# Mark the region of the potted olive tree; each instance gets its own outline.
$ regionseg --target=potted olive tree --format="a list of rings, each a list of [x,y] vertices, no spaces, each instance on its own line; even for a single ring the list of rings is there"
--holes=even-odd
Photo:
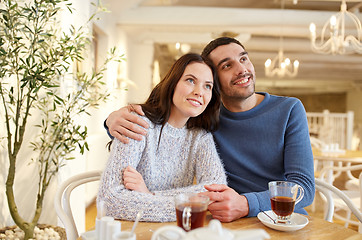
[[[5,119],[5,133],[1,133],[4,138],[9,166],[6,184],[6,193],[9,210],[12,218],[16,225],[24,231],[26,239],[32,238],[34,229],[37,224],[42,211],[43,200],[48,186],[66,160],[72,159],[70,153],[78,149],[82,153],[88,148],[86,140],[87,134],[87,129],[74,119],[88,113],[88,109],[96,106],[107,97],[101,80],[107,64],[111,60],[121,61],[123,56],[115,57],[115,49],[111,49],[110,53],[101,69],[97,72],[84,73],[79,71],[76,64],[83,61],[83,53],[90,47],[89,22],[80,28],[71,27],[67,34],[59,26],[59,14],[62,9],[73,11],[71,4],[68,0],[29,0],[25,1],[7,0],[0,2],[0,94],[1,113]],[[36,154],[28,161],[33,161],[38,167],[38,187],[34,213],[31,221],[24,220],[18,209],[14,193],[14,182],[19,151],[30,146]],[[24,141],[24,135],[28,129],[37,127],[37,135],[33,136],[30,141]],[[72,83],[72,90],[62,88],[62,83],[66,79]],[[92,15],[90,21],[96,16]],[[36,115],[36,119],[30,117]]]

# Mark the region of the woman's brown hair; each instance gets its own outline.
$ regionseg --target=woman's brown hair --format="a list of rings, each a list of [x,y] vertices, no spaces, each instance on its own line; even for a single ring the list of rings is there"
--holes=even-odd
[[[175,62],[162,80],[154,87],[145,103],[141,104],[143,110],[147,118],[154,123],[162,125],[162,126],[158,143],[160,142],[163,126],[167,123],[170,116],[173,97],[176,86],[188,65],[195,62],[200,63],[204,63],[209,66],[212,72],[214,82],[213,84],[211,100],[205,110],[199,115],[195,117],[190,117],[187,122],[186,126],[188,129],[197,128],[202,128],[209,132],[217,131],[216,130],[219,124],[219,110],[221,102],[220,97],[219,84],[216,71],[213,65],[209,59],[201,57],[201,55],[194,53],[189,53],[182,56]],[[107,144],[109,151],[112,141]]]

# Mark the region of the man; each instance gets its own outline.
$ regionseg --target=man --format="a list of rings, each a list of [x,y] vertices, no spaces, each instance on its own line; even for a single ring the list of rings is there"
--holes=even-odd
[[[283,180],[294,182],[303,187],[305,193],[302,201],[295,207],[295,211],[301,213],[307,213],[303,208],[311,204],[314,198],[315,189],[314,184],[313,158],[306,115],[303,105],[298,99],[278,96],[255,92],[255,70],[243,45],[234,38],[223,37],[211,41],[204,49],[202,55],[210,59],[217,69],[221,90],[221,97],[223,105],[220,110],[220,127],[213,135],[228,177],[228,185],[210,185],[204,187],[209,191],[201,194],[210,196],[211,202],[209,210],[215,218],[223,222],[229,222],[245,216],[256,216],[260,211],[271,210],[268,188],[268,181]],[[139,108],[135,109],[131,106],[112,113],[104,124],[109,127],[109,134],[127,142],[126,136],[137,139],[141,138],[140,134],[146,134],[146,130],[132,123],[132,121],[146,128],[148,127],[130,111],[142,112]]]

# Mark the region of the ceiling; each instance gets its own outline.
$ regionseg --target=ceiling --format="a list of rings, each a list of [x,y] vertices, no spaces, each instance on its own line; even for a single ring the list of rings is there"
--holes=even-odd
[[[362,91],[362,54],[338,55],[325,55],[312,52],[309,37],[309,23],[314,22],[317,27],[317,34],[320,33],[322,27],[331,15],[339,11],[341,2],[336,0],[297,0],[295,5],[292,0],[285,0],[282,4],[280,0],[156,0],[104,0],[106,6],[111,9],[119,26],[126,31],[133,40],[155,44],[155,58],[160,61],[161,74],[166,71],[179,53],[175,48],[175,42],[190,44],[192,52],[201,52],[203,47],[211,40],[217,36],[228,35],[234,36],[242,42],[248,52],[256,70],[257,80],[257,91],[267,91],[277,94],[344,93],[356,88]],[[294,78],[266,78],[264,71],[264,64],[267,58],[275,58],[281,46],[283,47],[284,55],[292,60],[300,60],[299,74]],[[347,9],[353,12],[362,22],[362,1],[347,1]],[[281,45],[281,35],[283,40]]]

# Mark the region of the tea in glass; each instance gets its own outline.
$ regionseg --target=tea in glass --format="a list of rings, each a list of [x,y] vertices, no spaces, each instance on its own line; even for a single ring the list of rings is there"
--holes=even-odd
[[[205,196],[199,196],[195,193],[191,193],[189,194],[181,194],[176,196],[175,199],[177,225],[182,228],[186,231],[189,231],[204,226],[204,223],[206,216],[207,209],[209,201],[209,198]]]
[[[276,222],[281,223],[291,224],[290,218],[294,210],[295,205],[303,198],[304,193],[304,189],[296,183],[285,181],[274,181],[269,183],[269,189],[271,205],[271,210],[275,213],[277,217]],[[299,196],[298,194],[299,191]]]

